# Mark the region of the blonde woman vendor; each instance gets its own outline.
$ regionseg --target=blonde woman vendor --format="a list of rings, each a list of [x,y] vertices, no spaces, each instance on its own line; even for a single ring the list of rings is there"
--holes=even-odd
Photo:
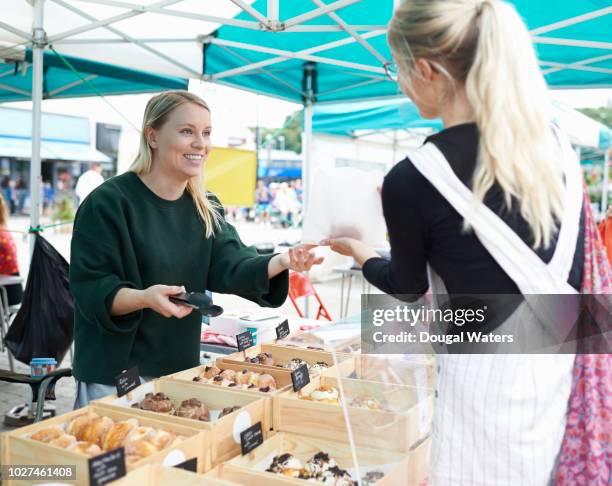
[[[168,297],[186,291],[232,293],[266,306],[278,307],[286,300],[288,289],[288,270],[303,271],[322,261],[311,252],[299,247],[274,256],[258,256],[254,247],[245,246],[232,226],[225,221],[222,207],[215,196],[205,192],[202,179],[203,166],[211,148],[211,113],[206,103],[196,95],[183,91],[171,91],[152,97],[145,109],[139,152],[129,171],[105,182],[84,200],[76,216],[71,252],[70,283],[75,302],[75,351],[73,370],[77,383],[76,406],[84,406],[91,400],[113,392],[114,378],[123,370],[136,366],[144,380],[199,365],[201,315],[190,308],[172,303]]]
[[[383,183],[382,202],[391,245],[391,260],[384,260],[362,243],[345,237],[324,242],[340,253],[353,256],[363,267],[364,277],[387,293],[421,295],[430,288],[435,293],[464,294],[516,294],[518,310],[524,294],[573,294],[580,289],[584,259],[584,231],[581,219],[582,195],[580,167],[569,146],[550,124],[547,89],[526,27],[511,4],[498,0],[406,0],[399,5],[388,28],[388,39],[397,68],[387,67],[391,77],[396,71],[400,89],[415,102],[423,118],[441,117],[445,127],[390,170]],[[429,479],[431,485],[548,485],[554,477],[555,464],[563,436],[574,355],[451,354],[439,355]]]

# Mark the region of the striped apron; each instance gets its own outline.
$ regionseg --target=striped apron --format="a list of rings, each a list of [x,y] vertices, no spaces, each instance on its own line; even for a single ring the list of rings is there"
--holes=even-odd
[[[465,355],[437,355],[438,380],[434,410],[429,480],[431,485],[478,485],[487,486],[546,485],[551,483],[565,428],[567,405],[572,383],[573,354],[479,354]],[[429,142],[408,156],[417,169],[447,200],[470,225],[481,243],[515,283],[522,294],[577,294],[576,290],[567,283],[576,247],[582,203],[582,173],[574,152],[566,141],[557,133],[563,149],[562,163],[566,178],[564,199],[566,205],[553,258],[547,265],[494,213],[483,204],[474,205],[472,192],[457,178],[443,154]],[[431,289],[434,294],[446,293],[441,279],[429,268]],[[529,310],[524,302],[509,319]]]

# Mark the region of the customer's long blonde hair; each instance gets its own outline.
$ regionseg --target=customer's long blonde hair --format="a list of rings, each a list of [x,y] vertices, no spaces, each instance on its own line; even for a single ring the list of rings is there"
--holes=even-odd
[[[531,227],[534,247],[548,247],[554,235],[563,210],[563,188],[558,145],[551,130],[547,88],[527,28],[513,6],[500,0],[406,0],[397,9],[388,29],[388,40],[400,74],[407,74],[406,79],[419,74],[414,65],[418,58],[427,59],[450,80],[449,97],[460,83],[464,83],[467,97],[473,109],[480,134],[479,158],[473,180],[473,191],[477,201],[481,201],[496,181],[504,192],[506,204],[510,207],[514,199],[518,202],[521,215]]]
[[[151,171],[153,160],[153,153],[145,134],[146,127],[158,129],[166,122],[170,113],[179,106],[185,103],[192,103],[200,106],[211,112],[205,101],[196,95],[185,91],[177,90],[175,91],[167,91],[151,98],[147,104],[144,115],[138,155],[130,167],[129,170],[141,175],[147,174]],[[196,206],[198,214],[205,227],[205,234],[207,238],[211,237],[220,226],[222,219],[219,205],[208,198],[204,187],[203,174],[190,179],[187,184],[186,189],[191,196]]]

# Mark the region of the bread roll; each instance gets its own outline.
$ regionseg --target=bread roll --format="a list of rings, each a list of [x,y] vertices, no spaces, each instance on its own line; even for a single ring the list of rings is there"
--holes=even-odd
[[[63,434],[63,435],[49,442],[49,444],[58,447],[65,449],[68,449],[72,447],[77,443],[77,439],[73,436],[68,434]]]
[[[66,433],[75,436],[79,441],[82,440],[82,433],[86,426],[99,417],[99,415],[93,412],[88,412],[73,419],[68,425],[66,429]]]
[[[32,435],[31,439],[42,442],[48,443],[64,435],[65,433],[61,427],[57,426],[52,426],[41,429]]]
[[[103,442],[104,437],[113,425],[114,421],[108,417],[102,416],[93,420],[84,427],[78,439],[95,444],[101,447]]]
[[[116,423],[111,427],[105,436],[103,442],[103,448],[106,452],[117,448],[123,446],[129,434],[138,426],[138,422],[134,419],[129,419],[129,420]]]
[[[147,457],[152,454],[153,454],[159,451],[154,445],[149,442],[145,440],[138,440],[140,441],[133,442],[126,444],[125,449],[125,454],[129,456]]]
[[[101,453],[102,451],[99,446],[84,441],[80,441],[75,444],[70,450],[87,456],[92,457]]]

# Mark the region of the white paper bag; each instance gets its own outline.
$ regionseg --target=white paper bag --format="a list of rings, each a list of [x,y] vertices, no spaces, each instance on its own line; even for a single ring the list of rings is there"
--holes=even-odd
[[[323,169],[318,171],[313,179],[313,185],[309,192],[310,197],[305,221],[303,226],[302,243],[318,244],[322,239],[338,237],[350,237],[362,241],[372,247],[386,247],[386,227],[383,215],[381,197],[376,188],[382,184],[383,173],[366,171],[350,167]]]

